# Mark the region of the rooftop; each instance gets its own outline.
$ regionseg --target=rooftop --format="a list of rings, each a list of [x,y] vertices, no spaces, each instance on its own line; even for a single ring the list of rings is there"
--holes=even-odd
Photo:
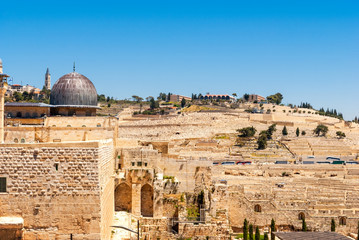
[[[340,234],[333,232],[277,232],[276,231],[275,236],[282,240],[347,240],[351,238],[349,238]]]

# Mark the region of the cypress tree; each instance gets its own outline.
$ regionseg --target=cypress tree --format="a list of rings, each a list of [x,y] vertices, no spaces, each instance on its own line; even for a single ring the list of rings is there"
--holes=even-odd
[[[275,238],[274,232],[276,231],[275,222],[273,218],[271,221],[270,230],[271,228],[271,240],[274,240]]]
[[[286,126],[284,126],[282,132],[283,136],[289,135],[288,134],[288,132]]]
[[[255,235],[255,240],[260,240],[260,233],[259,228],[260,227],[256,226]]]
[[[305,218],[302,218],[302,231],[305,232],[307,231],[307,226],[305,220]]]
[[[335,228],[336,228],[335,224],[335,220],[333,218],[331,221],[331,232],[335,232]]]
[[[245,218],[243,228],[243,240],[248,240],[248,222]]]
[[[299,137],[300,131],[298,127],[297,126],[296,132],[296,136]]]
[[[268,233],[264,233],[264,240],[269,240]]]
[[[249,226],[249,240],[254,240],[254,239],[253,236],[254,238],[253,233],[253,226],[251,223]]]

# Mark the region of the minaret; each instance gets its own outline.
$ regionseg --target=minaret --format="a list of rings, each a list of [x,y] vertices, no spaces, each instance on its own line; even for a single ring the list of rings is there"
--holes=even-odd
[[[0,58],[0,74],[4,73],[3,72],[2,60]]]
[[[49,91],[51,88],[51,74],[49,73],[49,69],[48,67],[45,75],[45,86]]]
[[[4,102],[5,94],[8,86],[7,81],[7,80],[9,77],[8,75],[4,74],[3,75],[2,66],[2,62],[0,61],[1,66],[0,71],[1,71],[0,74],[0,142],[3,143],[4,143],[4,113],[5,115],[4,108]]]

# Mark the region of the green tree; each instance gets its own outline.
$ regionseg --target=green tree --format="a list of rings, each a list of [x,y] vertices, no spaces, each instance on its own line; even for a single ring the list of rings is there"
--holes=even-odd
[[[299,127],[297,127],[296,132],[296,136],[299,137],[300,132]]]
[[[158,100],[166,101],[167,94],[166,96],[166,94],[161,92],[158,97]]]
[[[251,224],[249,224],[249,240],[254,240],[253,229],[253,225]]]
[[[269,240],[268,233],[265,232],[264,235],[264,240]]]
[[[249,94],[245,93],[243,96],[243,98],[247,103],[249,99]]]
[[[267,136],[266,131],[262,131],[257,141],[258,146],[258,150],[262,150],[266,148],[267,146]]]
[[[255,134],[257,130],[252,126],[250,127],[249,127],[244,128],[240,129],[235,130],[241,134],[242,135],[238,135],[241,137],[253,137]]]
[[[328,131],[328,127],[322,124],[319,124],[313,131],[314,134],[317,134],[317,136],[321,136],[320,135],[324,136],[326,135]]]
[[[143,98],[136,95],[133,95],[132,97],[135,102],[140,103],[143,99]]]
[[[341,131],[337,131],[336,134],[339,139],[345,138],[346,136],[346,134],[345,133]]]
[[[186,101],[185,98],[182,98],[181,102],[181,106],[182,108],[186,105]]]
[[[255,240],[260,240],[260,233],[259,228],[260,227],[256,226],[255,235]]]
[[[273,134],[276,130],[276,124],[272,124],[271,127],[270,125],[267,131],[267,138],[268,140],[272,139],[272,136]]]
[[[158,102],[153,99],[155,98],[151,98],[150,101],[150,109],[152,109],[152,110],[159,107],[159,103]]]
[[[333,218],[331,221],[331,232],[335,232],[336,227],[335,222],[335,221]]]
[[[306,218],[302,218],[302,231],[305,232],[307,231],[307,227],[305,219]]]
[[[18,92],[14,92],[13,97],[14,97],[16,102],[22,101],[24,99],[22,93]]]
[[[278,105],[282,102],[283,98],[283,95],[280,93],[276,93],[276,94],[268,96],[267,95],[267,100],[269,103],[273,103]]]
[[[276,232],[275,221],[273,218],[271,221],[270,230],[271,228],[271,240],[274,240],[275,238],[274,232]]]
[[[288,134],[288,132],[286,126],[284,126],[282,130],[282,134],[283,136],[287,136]]]
[[[305,136],[306,135],[306,131],[303,130],[301,133],[302,136]]]
[[[359,222],[358,220],[357,232],[358,230],[357,235],[357,240],[359,240]]]
[[[243,226],[243,240],[248,240],[248,222],[245,218]]]

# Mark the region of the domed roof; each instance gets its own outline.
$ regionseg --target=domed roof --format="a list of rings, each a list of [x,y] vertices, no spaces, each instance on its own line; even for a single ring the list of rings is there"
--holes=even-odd
[[[75,72],[73,72],[65,75],[58,79],[51,89],[50,104],[57,105],[76,105],[97,106],[97,93],[96,89],[91,81],[85,76]]]

